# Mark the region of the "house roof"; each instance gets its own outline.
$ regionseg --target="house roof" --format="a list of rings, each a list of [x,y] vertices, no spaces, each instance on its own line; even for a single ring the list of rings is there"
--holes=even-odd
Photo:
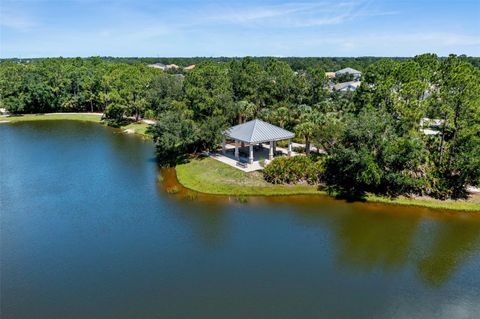
[[[255,118],[254,120],[241,124],[232,127],[228,129],[224,132],[225,136],[240,141],[248,143],[258,143],[271,141],[275,141],[294,138],[295,134],[291,132],[279,127],[260,120]]]
[[[152,64],[149,64],[146,66],[150,67],[164,69],[166,68],[166,65],[162,63],[156,63]]]
[[[325,76],[328,78],[335,78],[336,74],[335,72],[325,72]]]
[[[426,135],[437,135],[441,133],[440,131],[428,129],[421,129],[422,132]]]
[[[355,89],[359,86],[360,86],[361,82],[359,81],[351,81],[347,82],[344,82],[335,84],[334,87],[335,90],[341,90],[346,88],[350,88],[354,90]]]
[[[420,122],[420,126],[425,126],[438,127],[444,124],[444,120],[442,119],[438,119],[422,118]]]
[[[336,74],[361,74],[361,72],[352,68],[349,67],[336,71]]]

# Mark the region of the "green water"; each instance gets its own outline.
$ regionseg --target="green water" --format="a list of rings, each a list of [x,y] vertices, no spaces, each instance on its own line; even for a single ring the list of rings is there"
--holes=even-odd
[[[172,177],[161,183],[158,179],[152,144],[136,137],[123,135],[97,124],[71,121],[51,121],[0,125],[0,314],[2,319],[135,318],[478,318],[480,311],[480,217],[471,214],[449,213],[426,209],[357,203],[352,204],[321,197],[253,198],[244,203],[231,198],[200,196],[193,200],[185,200],[178,194],[167,194],[162,190]]]

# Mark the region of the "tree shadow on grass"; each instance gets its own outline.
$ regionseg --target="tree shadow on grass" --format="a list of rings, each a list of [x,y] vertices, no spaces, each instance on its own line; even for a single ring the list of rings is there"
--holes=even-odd
[[[160,167],[174,167],[178,165],[190,163],[189,162],[194,159],[197,160],[202,160],[209,157],[208,156],[208,155],[201,153],[199,154],[179,154],[169,157],[161,157],[157,156],[155,160],[157,160],[156,161]]]
[[[136,121],[134,121],[130,119],[125,119],[125,118],[120,120],[116,119],[109,119],[102,117],[102,121],[104,121],[106,125],[115,128],[120,128],[120,127],[128,125],[135,122]]]
[[[352,193],[346,193],[344,192],[335,194],[336,199],[344,200],[349,203],[358,202],[365,202],[367,201],[366,196],[366,194]]]

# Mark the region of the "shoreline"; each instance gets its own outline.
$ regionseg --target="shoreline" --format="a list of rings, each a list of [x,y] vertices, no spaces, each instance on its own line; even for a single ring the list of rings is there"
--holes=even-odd
[[[244,180],[251,177],[250,173],[244,173],[212,159],[195,159],[186,164],[179,165],[175,168],[178,182],[182,186],[189,190],[204,194],[226,196],[246,197],[263,196],[280,196],[303,195],[311,196],[320,195],[335,198],[335,196],[330,195],[326,192],[321,190],[316,186],[298,184],[290,185],[277,185],[265,183],[257,186]],[[475,195],[477,202],[466,200],[449,200],[443,201],[427,197],[423,198],[415,198],[399,197],[394,199],[368,194],[365,200],[366,203],[380,203],[384,204],[410,206],[420,208],[425,208],[438,209],[462,212],[480,213],[480,194]],[[218,178],[211,178],[213,174],[208,174],[209,170],[217,173],[220,177]],[[227,178],[221,174],[233,174]],[[203,165],[199,164],[204,161]],[[219,167],[222,165],[226,167]]]
[[[218,182],[211,182],[216,179],[204,175],[210,172],[203,167],[192,167],[200,161],[196,159],[186,164],[179,165],[175,168],[179,184],[187,189],[204,194],[241,197],[246,196],[280,196],[303,195],[313,196],[318,195],[334,197],[319,189],[315,186],[299,184],[291,185],[276,185],[267,183],[260,179],[257,175],[250,173],[244,173],[219,162],[212,164],[207,162],[207,166],[214,165],[214,169],[222,178],[222,174],[232,175],[225,180]],[[467,212],[480,212],[480,194],[477,194],[478,202],[463,200],[456,201],[450,200],[443,201],[430,198],[413,198],[401,197],[394,199],[369,194],[364,202],[398,205]],[[0,116],[0,124],[47,120],[76,120],[93,122],[107,126],[101,122],[102,113],[61,113],[28,114],[15,116]],[[119,128],[123,134],[137,135],[146,138],[151,138],[144,132],[149,124],[142,122],[128,124]],[[251,180],[249,185],[245,180]]]
[[[101,119],[103,113],[92,112],[55,112],[53,113],[42,113],[0,116],[0,124],[4,124],[35,121],[56,120],[71,120],[91,122],[97,123],[109,127],[103,123]],[[149,124],[142,121],[143,122],[133,122],[118,128],[110,127],[114,129],[120,129],[125,134],[129,134],[138,135],[144,138],[151,138],[147,133],[146,135],[146,130]]]

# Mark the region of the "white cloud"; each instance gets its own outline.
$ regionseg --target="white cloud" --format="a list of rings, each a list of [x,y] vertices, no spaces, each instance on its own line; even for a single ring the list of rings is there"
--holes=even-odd
[[[22,10],[18,10],[7,8],[3,5],[0,8],[0,27],[5,28],[16,30],[25,31],[30,29],[36,25],[33,19]]]
[[[422,53],[429,52],[434,52],[441,55],[447,55],[451,53],[476,55],[480,54],[480,35],[471,35],[455,33],[437,32],[409,33],[406,30],[405,33],[363,33],[352,36],[341,34],[330,34],[315,38],[309,36],[297,40],[301,43],[291,43],[292,48],[296,45],[302,45],[302,50],[313,50],[318,47],[323,49],[314,55],[329,55],[324,52],[330,48],[336,51],[336,55],[359,56],[367,55],[378,56],[411,56]]]
[[[369,9],[371,1],[360,0],[360,1],[343,2],[329,1],[309,3],[287,3],[275,5],[242,7],[234,6],[227,7],[218,6],[209,9],[201,13],[202,18],[197,21],[198,24],[207,24],[211,23],[228,24],[250,27],[287,27],[291,28],[308,27],[327,25],[334,25],[359,18],[383,15],[391,15],[397,13],[392,11],[386,12]]]

